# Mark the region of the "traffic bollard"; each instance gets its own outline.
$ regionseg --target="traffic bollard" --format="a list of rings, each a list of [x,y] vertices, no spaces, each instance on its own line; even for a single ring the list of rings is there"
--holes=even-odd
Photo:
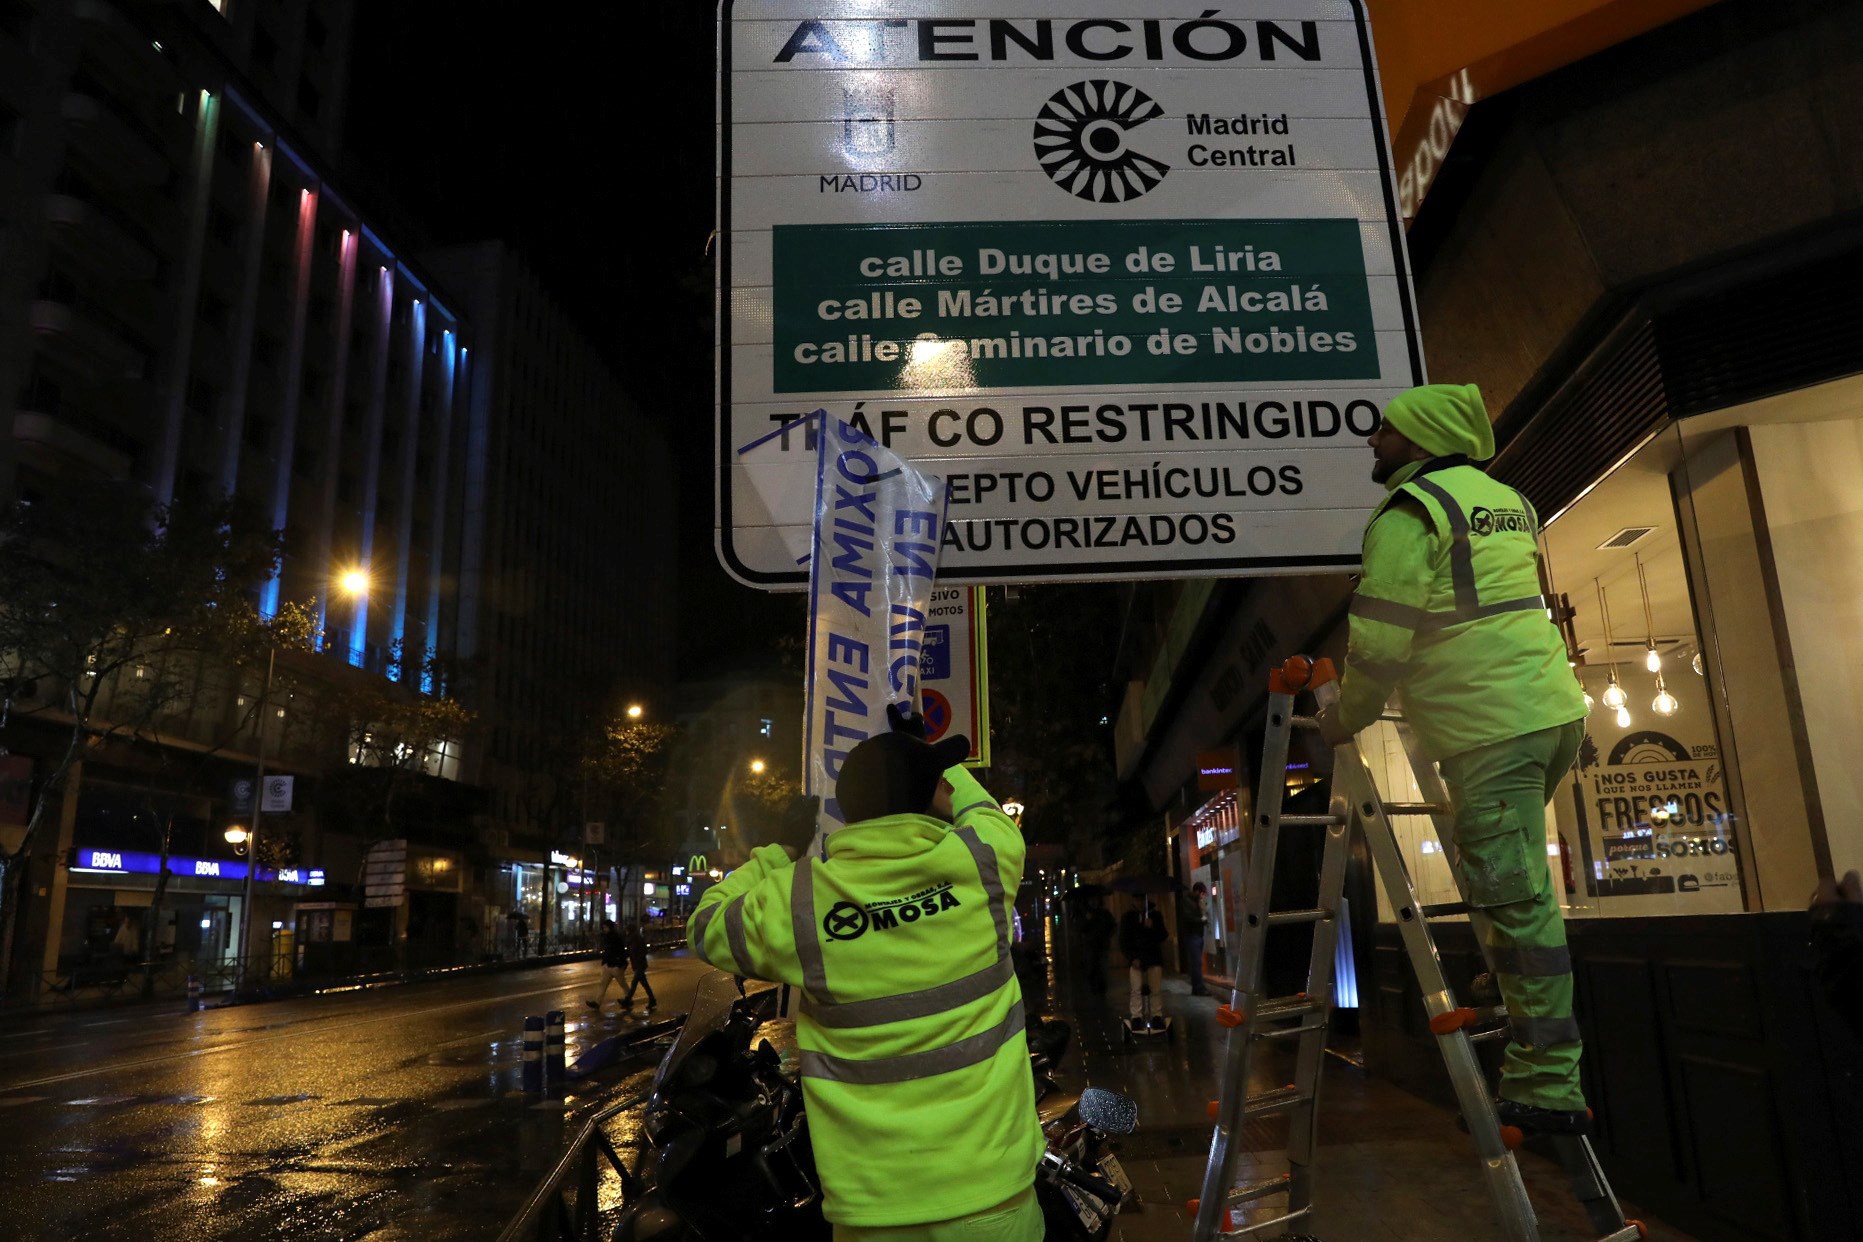
[[[203,1009],[203,987],[200,978],[196,975],[189,975],[187,981],[188,1013],[197,1013]]]
[[[526,1016],[524,1027],[522,1061],[522,1085],[525,1093],[535,1095],[543,1092],[543,1064],[544,1020],[541,1016]]]
[[[548,1085],[559,1086],[565,1079],[565,1013],[560,1010],[548,1011],[546,1022],[545,1049],[545,1078]]]

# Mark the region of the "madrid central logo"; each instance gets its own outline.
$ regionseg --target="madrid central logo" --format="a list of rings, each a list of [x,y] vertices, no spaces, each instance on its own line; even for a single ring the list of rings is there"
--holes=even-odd
[[[1065,88],[1051,96],[1038,115],[1034,129],[1034,150],[1045,172],[1057,185],[1079,198],[1095,202],[1123,202],[1142,196],[1161,182],[1171,166],[1133,150],[1128,141],[1131,131],[1165,113],[1162,107],[1142,91],[1125,84],[1092,79]]]

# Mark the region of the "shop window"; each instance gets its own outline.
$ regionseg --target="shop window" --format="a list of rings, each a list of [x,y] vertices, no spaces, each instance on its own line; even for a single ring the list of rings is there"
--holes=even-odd
[[[1621,467],[1547,527],[1545,546],[1555,583],[1574,609],[1569,632],[1578,660],[1575,670],[1592,706],[1579,759],[1549,811],[1548,854],[1570,915],[1724,914],[1755,908],[1748,896],[1753,880],[1740,816],[1730,789],[1720,717],[1713,700],[1697,602],[1691,589],[1686,550],[1694,541],[1690,515],[1670,477],[1679,468],[1673,440],[1658,443]]]

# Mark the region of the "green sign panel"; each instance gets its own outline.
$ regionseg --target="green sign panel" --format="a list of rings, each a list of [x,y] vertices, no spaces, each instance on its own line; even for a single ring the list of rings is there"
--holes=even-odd
[[[773,229],[774,385],[777,392],[832,392],[1167,383],[1175,384],[1374,379],[1381,373],[1358,220],[1317,219],[1058,221],[887,225],[778,225]]]

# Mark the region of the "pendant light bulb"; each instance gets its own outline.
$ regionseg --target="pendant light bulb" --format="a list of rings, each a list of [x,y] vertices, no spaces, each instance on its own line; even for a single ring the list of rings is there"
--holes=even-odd
[[[1616,711],[1615,722],[1619,728],[1628,729],[1631,725],[1631,717],[1626,707],[1620,706]]]
[[[1652,644],[1647,651],[1645,664],[1649,672],[1659,673],[1662,666],[1662,658]]]
[[[1583,694],[1586,715],[1590,716],[1593,712],[1596,706],[1596,701],[1589,691],[1585,691]]]
[[[1620,711],[1625,707],[1627,700],[1627,695],[1617,680],[1614,670],[1610,675],[1608,684],[1602,694],[1602,701],[1607,708]]]
[[[1693,657],[1690,665],[1697,676],[1704,676],[1704,669],[1702,653],[1698,651]]]
[[[1664,717],[1669,717],[1675,715],[1679,707],[1679,701],[1669,692],[1665,689],[1660,689],[1652,703],[1652,710],[1657,714]]]

